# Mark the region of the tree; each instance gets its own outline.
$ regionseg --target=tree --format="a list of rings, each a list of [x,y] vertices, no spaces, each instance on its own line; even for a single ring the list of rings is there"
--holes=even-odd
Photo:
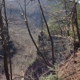
[[[11,62],[10,51],[9,44],[9,40],[10,36],[9,38],[9,34],[8,30],[9,32],[8,27],[8,22],[6,13],[5,0],[3,0],[1,5],[0,8],[0,23],[1,35],[0,35],[2,39],[1,38],[2,45],[4,56],[4,69],[6,77],[7,80],[12,80],[12,69]],[[2,9],[3,7],[4,15],[4,20],[3,22]],[[9,60],[9,67],[8,64],[8,58]],[[5,21],[5,25],[4,23]],[[10,73],[10,77],[9,75]],[[3,26],[3,24],[4,24],[4,25]],[[10,72],[9,73],[9,71],[10,71]]]

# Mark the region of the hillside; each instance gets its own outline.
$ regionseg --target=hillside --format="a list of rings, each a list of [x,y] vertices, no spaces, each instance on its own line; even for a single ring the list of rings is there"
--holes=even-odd
[[[79,51],[75,53],[76,56],[74,58],[74,55],[70,55],[72,56],[62,64],[59,68],[60,70],[59,69],[60,80],[80,80],[80,50],[77,50]]]
[[[80,55],[80,48],[79,50],[80,44],[80,35],[78,23],[80,21],[79,11],[80,6],[79,4],[76,6],[77,3],[70,0],[39,0],[29,0],[4,0],[3,4],[0,3],[0,21],[1,21],[0,26],[0,80],[6,80],[7,76],[9,78],[13,78],[9,80],[80,80],[80,67],[79,69],[80,63],[80,59],[79,61]],[[12,67],[8,65],[12,62]],[[12,77],[11,76],[11,69],[12,71]],[[2,5],[4,6],[1,7],[1,4]],[[74,56],[74,52],[76,52],[75,54]],[[24,3],[24,1],[25,1],[27,2]],[[5,6],[4,4],[6,4],[6,7]],[[6,9],[6,13],[5,10],[5,8]],[[7,20],[8,21],[8,25],[7,22]],[[23,8],[22,10],[20,9]],[[78,8],[78,13],[77,11]],[[9,34],[8,32],[9,30]],[[11,58],[11,62],[10,61]],[[9,67],[9,71],[8,69]],[[9,76],[8,74],[9,72]],[[5,76],[6,74],[6,78]]]
[[[37,51],[28,33],[27,29],[25,25],[23,16],[22,16],[20,8],[16,1],[17,0],[6,0],[6,7],[7,15],[9,23],[9,29],[10,41],[11,55],[12,65],[13,79],[16,80],[16,79],[14,78],[19,76],[17,75],[24,76],[25,73],[27,69],[35,60],[37,55]],[[38,40],[38,36],[40,32],[42,24],[41,15],[39,7],[37,7],[38,5],[37,0],[34,1],[29,3],[29,5],[27,7],[27,14],[29,23],[29,27],[31,31],[32,35],[34,38],[34,39],[36,42],[36,44]],[[6,80],[5,77],[3,65],[3,54],[1,48],[1,43],[0,46],[0,56],[1,54],[0,59],[0,80]],[[46,6],[44,5],[48,2],[46,1],[41,0],[42,4],[42,5]],[[23,2],[24,1],[20,0],[21,5],[23,6]],[[22,78],[17,78],[17,80],[19,80]],[[3,11],[2,13],[4,13]]]
[[[17,75],[25,76],[24,75],[24,74],[29,65],[33,63],[37,55],[36,54],[36,49],[33,43],[32,42],[32,41],[28,33],[27,29],[25,25],[24,20],[21,14],[19,7],[17,5],[15,6],[13,5],[17,3],[14,2],[11,2],[7,4],[7,14],[9,21],[9,32],[11,44],[10,48],[11,46],[11,53],[12,67],[13,71],[12,69],[13,74],[13,79],[15,80],[14,78],[18,76]],[[37,28],[37,25],[33,22],[34,20],[35,19],[31,19],[29,17],[30,29],[32,34],[37,44],[37,37],[40,31],[39,25]],[[0,58],[0,80],[6,80],[5,77],[3,65],[3,58],[1,55]],[[36,18],[35,17],[37,18],[38,17],[34,16],[35,12],[34,10],[34,13],[32,14],[30,14],[30,17],[32,18],[32,17]],[[1,46],[0,48],[0,55],[2,54],[3,55],[1,51]],[[17,80],[19,80],[22,78],[17,78]],[[33,9],[35,10],[35,8]]]

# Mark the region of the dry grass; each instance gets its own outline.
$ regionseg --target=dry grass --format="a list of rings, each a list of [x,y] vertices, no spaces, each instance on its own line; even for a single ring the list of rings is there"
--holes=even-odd
[[[60,75],[61,79],[62,80],[63,77],[63,80],[80,80],[80,51],[79,51],[77,52],[75,58],[72,54],[71,56],[67,61],[66,59],[65,63],[63,63],[60,67],[59,73],[62,75]]]

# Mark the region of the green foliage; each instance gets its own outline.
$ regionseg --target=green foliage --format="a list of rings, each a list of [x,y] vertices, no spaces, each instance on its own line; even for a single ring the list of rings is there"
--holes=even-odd
[[[44,77],[41,77],[41,80],[58,80],[59,77],[58,72],[58,64],[56,62],[53,69],[53,67],[49,67],[48,65],[48,67],[50,71],[55,71],[55,74],[52,74],[52,73]],[[54,68],[55,68],[55,69],[54,70]]]
[[[58,80],[58,76],[57,75],[53,75],[51,74],[46,77],[42,77],[41,80]]]

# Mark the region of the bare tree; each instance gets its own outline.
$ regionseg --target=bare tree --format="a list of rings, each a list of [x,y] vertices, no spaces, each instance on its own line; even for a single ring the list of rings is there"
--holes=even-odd
[[[47,23],[43,10],[41,5],[40,0],[38,0],[39,5],[42,15],[44,21],[46,25],[47,30],[49,35],[50,40],[51,40],[52,52],[52,62],[53,66],[55,61],[54,60],[54,49],[53,40],[51,36],[51,35],[48,24]]]
[[[9,34],[9,30],[8,21],[7,17],[6,12],[5,0],[3,0],[4,13],[6,25],[5,25],[7,29],[7,39],[8,51],[9,63],[9,67],[10,71],[9,69],[10,73],[10,80],[12,80],[12,67],[11,58],[10,54],[11,56],[10,52],[9,41],[10,39]]]
[[[21,10],[24,17],[24,19],[27,29],[32,41],[34,44],[37,50],[40,54],[46,64],[46,65],[51,66],[52,66],[47,59],[39,49],[33,37],[29,28],[29,25],[27,17],[26,8],[26,0],[24,0],[24,10],[22,7],[20,3],[18,3],[19,5]]]
[[[1,5],[0,8],[0,24],[1,32],[2,44],[4,56],[4,67],[6,78],[8,80],[12,80],[12,72],[11,59],[10,52],[9,43],[9,39],[10,37],[9,36],[8,23],[6,12],[5,1],[6,0],[3,0]],[[2,8],[3,8],[4,14],[4,18],[3,18],[2,14],[1,10],[2,12]],[[8,64],[8,58],[9,60],[9,67]],[[4,21],[2,20],[4,19]],[[4,23],[5,21],[5,25]],[[5,31],[5,29],[6,29],[6,30]],[[9,73],[9,71],[10,71],[10,72]],[[10,74],[10,75],[9,76],[9,74]]]
[[[2,44],[4,55],[4,67],[6,78],[8,80],[10,80],[9,76],[9,72],[7,59],[6,44],[6,40],[5,39],[4,32],[3,21],[1,13],[1,9],[0,12],[0,24],[1,32]]]

